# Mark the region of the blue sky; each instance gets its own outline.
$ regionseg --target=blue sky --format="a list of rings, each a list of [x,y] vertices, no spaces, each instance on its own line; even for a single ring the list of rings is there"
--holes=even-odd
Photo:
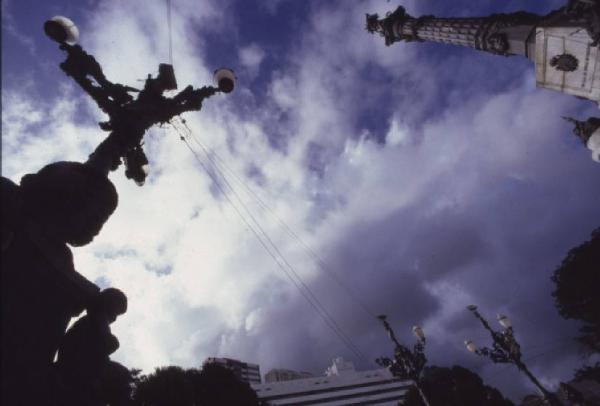
[[[421,323],[428,337],[428,359],[436,365],[460,364],[478,371],[486,381],[516,399],[535,390],[513,369],[488,363],[467,353],[462,343],[467,337],[484,346],[490,339],[464,307],[474,302],[491,319],[499,312],[511,317],[531,369],[549,387],[569,377],[582,360],[572,340],[578,324],[562,320],[553,305],[551,275],[569,249],[585,240],[600,221],[600,168],[560,116],[587,117],[598,112],[592,104],[535,87],[533,66],[523,58],[506,58],[439,44],[410,43],[384,47],[383,40],[364,31],[364,13],[392,11],[398,4],[386,1],[212,0],[172,0],[174,66],[180,86],[209,84],[213,69],[227,65],[235,70],[240,83],[233,94],[207,99],[201,112],[184,114],[189,126],[225,172],[244,206],[230,193],[239,208],[247,207],[280,251],[369,361],[392,350],[380,325],[357,303],[356,296],[374,313],[386,313],[401,339],[412,344],[411,326]],[[114,357],[127,365],[149,371],[160,365],[198,366],[207,356],[227,356],[261,364],[262,373],[275,366],[321,373],[338,354],[353,360],[361,369],[374,366],[357,358],[323,322],[239,218],[238,214],[171,127],[152,129],[145,139],[151,174],[142,189],[125,179],[122,169],[110,175],[120,194],[120,206],[93,244],[73,250],[77,269],[90,280],[123,289],[130,299],[130,311],[113,325],[122,346]],[[2,174],[14,180],[55,160],[84,160],[105,135],[95,124],[104,119],[98,108],[58,69],[63,53],[43,35],[42,22],[53,15],[67,15],[79,25],[81,46],[95,55],[110,80],[134,86],[169,58],[165,1],[7,1],[2,1]],[[431,0],[402,2],[412,15],[471,16],[524,9],[542,14],[561,5],[561,1],[466,1]],[[284,221],[327,265],[326,269],[344,280],[351,294],[330,279],[280,221]],[[255,194],[272,209],[265,211]],[[193,145],[202,158],[201,145]]]

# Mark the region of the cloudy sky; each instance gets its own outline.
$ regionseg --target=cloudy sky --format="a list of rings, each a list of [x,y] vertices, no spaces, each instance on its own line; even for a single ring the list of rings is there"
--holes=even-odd
[[[490,320],[499,312],[511,316],[528,365],[549,387],[569,378],[582,360],[572,340],[578,324],[561,319],[553,304],[551,275],[569,248],[583,242],[600,222],[600,168],[560,116],[586,118],[598,111],[591,103],[535,87],[533,66],[523,58],[505,58],[450,46],[420,43],[385,45],[382,39],[364,31],[364,13],[392,11],[398,4],[383,0],[172,0],[173,63],[180,87],[209,85],[214,68],[233,67],[240,82],[233,93],[207,99],[202,111],[183,115],[192,133],[189,150],[173,126],[152,129],[144,139],[151,166],[147,184],[140,188],[125,178],[122,168],[110,176],[119,191],[120,205],[93,244],[73,250],[78,271],[101,287],[116,286],[129,296],[129,311],[113,325],[122,346],[113,357],[128,366],[150,371],[157,366],[197,367],[208,356],[226,356],[260,364],[263,373],[276,366],[321,373],[338,354],[353,360],[359,369],[374,368],[373,359],[393,351],[374,315],[385,313],[403,341],[412,344],[411,325],[422,324],[428,337],[429,363],[444,366],[459,364],[476,370],[487,381],[515,399],[535,391],[512,367],[491,364],[466,352],[462,341],[468,338],[483,346],[491,340],[464,307],[474,302]],[[2,5],[2,174],[15,181],[55,160],[83,161],[106,134],[97,125],[105,116],[59,69],[63,53],[42,32],[43,21],[55,15],[67,15],[79,25],[81,45],[98,59],[110,80],[137,87],[169,57],[166,1],[68,0],[59,1],[3,0]],[[560,0],[536,1],[407,0],[403,3],[412,15],[471,16],[524,9],[542,14],[562,5]],[[320,317],[306,297],[317,300],[330,318]],[[343,342],[330,325],[338,326],[353,345]]]

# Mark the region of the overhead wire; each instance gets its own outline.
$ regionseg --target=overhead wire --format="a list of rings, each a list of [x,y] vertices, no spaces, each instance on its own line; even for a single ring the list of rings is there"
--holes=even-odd
[[[240,211],[236,207],[236,210],[241,216],[245,224],[255,235],[261,244],[309,303],[310,303],[325,322],[351,350],[361,359],[365,358],[337,323],[304,282],[285,257],[273,242],[248,209],[244,205],[239,196],[235,196],[244,207],[250,217],[258,229],[258,231],[244,218]],[[235,195],[235,191],[225,178],[223,180]],[[222,193],[226,196],[226,191],[220,186],[218,186]],[[213,180],[218,185],[218,180],[213,175]],[[205,170],[210,174],[211,173],[205,166]],[[291,273],[286,271],[286,266]],[[214,172],[219,173],[217,168]],[[229,202],[234,203],[228,198]],[[266,242],[262,238],[266,238]],[[189,144],[186,143],[190,149]]]
[[[227,164],[223,158],[215,151],[211,149],[200,141],[193,133],[184,119],[182,123],[190,133],[193,139],[201,148],[209,151],[211,156],[215,156],[222,166],[233,178],[240,185],[255,199],[264,210],[270,213],[273,217],[286,231],[289,235],[305,249],[308,255],[321,271],[325,274],[349,295],[370,318],[375,320],[377,315],[365,301],[364,301],[346,284],[342,280],[336,273],[332,271],[323,259],[283,220],[277,214],[247,183],[232,169]],[[218,166],[216,160],[211,160],[214,165]]]
[[[173,65],[172,44],[172,31],[171,10],[171,0],[166,0],[167,12],[168,35],[169,57],[169,65]]]
[[[326,324],[351,351],[359,358],[363,360],[368,360],[354,344],[308,286],[304,282],[300,276],[278,248],[255,217],[248,208],[225,176],[215,164],[207,149],[201,146],[205,155],[209,161],[213,163],[212,170],[202,161],[197,152],[193,149],[180,129],[172,122],[172,126],[203,168],[211,178],[217,187],[238,215],[255,236],[261,245],[267,252],[309,303]],[[235,204],[219,180],[218,175],[220,175],[223,182],[239,202],[253,222],[254,226],[244,216],[242,212]],[[186,126],[191,139],[195,139],[191,130]]]
[[[214,174],[202,161],[198,155],[189,144],[178,128],[171,123],[194,156],[211,178],[245,224],[253,233],[263,247],[310,304],[324,321],[344,343],[359,359],[368,360],[354,344],[308,286],[304,282],[300,276],[274,243],[242,200],[212,157],[210,152],[195,136],[183,119],[182,121],[190,136],[203,150],[206,156],[213,165]],[[169,37],[169,63],[173,65],[173,40],[171,14],[171,0],[166,0],[168,33]],[[260,233],[250,224],[239,209],[227,194],[218,179],[219,175],[257,227]],[[316,257],[316,255],[280,218],[276,219],[303,245]],[[250,191],[264,208],[270,209],[257,195]],[[360,301],[362,308],[368,312],[366,305]],[[357,301],[358,297],[345,288]],[[336,279],[339,285],[345,287],[340,280]],[[268,243],[268,244],[260,237],[261,233]],[[335,277],[329,272],[325,271],[331,277]],[[231,169],[227,168],[229,172],[235,174]],[[323,269],[321,260],[318,264]],[[277,259],[277,254],[282,260]],[[289,272],[285,271],[287,266]]]
[[[244,207],[252,219],[257,225],[268,241],[273,247],[277,253],[281,256],[285,263],[291,271],[298,279],[304,288],[308,291],[310,296],[322,307],[324,312],[331,318],[337,329],[345,335],[345,334],[341,328],[329,314],[326,309],[312,291],[302,280],[293,267],[273,242],[266,232],[264,231],[255,217],[249,210],[231,184],[227,179],[227,178],[216,162],[213,158],[213,153],[216,155],[216,152],[211,152],[193,133],[187,124],[183,122],[191,138],[200,146],[208,160],[212,163],[215,170],[219,173],[238,200]]]
[[[180,137],[193,154],[196,159],[211,178],[245,224],[253,233],[263,247],[324,321],[334,332],[340,339],[359,359],[367,360],[363,353],[358,349],[323,305],[314,294],[310,288],[306,285],[300,276],[274,243],[239,196],[215,162],[207,149],[199,141],[194,135],[190,128],[183,122],[189,134],[202,149],[214,168],[215,173],[211,172],[195,151],[189,144],[180,130],[172,123],[173,128],[179,133]],[[219,174],[228,188],[236,197],[238,201],[252,220],[260,233],[250,224],[239,209],[233,202],[220,183],[218,177]],[[173,65],[172,37],[171,0],[166,0],[169,49],[169,63]],[[267,207],[262,200],[256,199],[265,207]],[[287,229],[295,235],[289,227],[285,225]],[[281,259],[281,261],[277,258],[277,254]],[[262,239],[265,238],[268,244]]]
[[[339,325],[306,284],[271,239],[237,193],[217,164],[213,159],[210,152],[204,145],[200,143],[183,119],[182,121],[191,137],[203,150],[207,158],[212,164],[215,173],[211,172],[209,167],[204,164],[196,152],[189,144],[180,130],[172,123],[172,125],[203,168],[215,183],[221,192],[232,206],[245,224],[253,233],[263,247],[274,260],[310,304],[324,321],[344,343],[358,358],[366,360],[366,358],[345,333]],[[260,233],[250,224],[239,209],[233,202],[224,189],[218,179],[219,174],[226,185],[235,196],[260,232]],[[173,65],[172,37],[171,0],[166,0],[167,14],[169,49],[169,63]],[[295,236],[297,236],[286,223],[283,225]],[[255,195],[262,206],[268,208],[261,199]],[[268,243],[267,245],[261,237],[261,234]],[[281,258],[281,262],[277,257],[277,254]],[[287,266],[289,272],[285,271]],[[283,222],[278,218],[281,223]]]

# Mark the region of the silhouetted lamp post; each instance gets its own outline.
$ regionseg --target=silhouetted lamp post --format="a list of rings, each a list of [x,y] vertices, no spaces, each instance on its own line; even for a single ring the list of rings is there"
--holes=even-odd
[[[159,64],[157,77],[148,76],[142,89],[138,89],[109,81],[105,76],[100,65],[93,56],[84,51],[77,43],[79,38],[79,31],[73,21],[65,17],[57,16],[45,22],[44,30],[48,37],[60,44],[60,49],[66,52],[67,56],[66,60],[60,64],[61,69],[77,83],[97,104],[109,117],[109,121],[98,123],[101,129],[110,133],[89,157],[87,164],[105,174],[117,169],[123,161],[125,168],[125,175],[141,186],[144,182],[147,174],[148,160],[142,148],[144,133],[154,125],[169,123],[172,118],[188,111],[196,111],[201,109],[203,100],[220,92],[229,94],[235,87],[235,76],[232,70],[224,68],[215,71],[214,79],[217,86],[206,86],[196,89],[189,85],[173,97],[167,97],[162,94],[166,91],[178,89],[173,64]],[[129,93],[138,93],[135,98]]]
[[[390,339],[395,344],[394,359],[384,357],[376,359],[376,363],[381,366],[388,368],[394,376],[403,379],[413,381],[425,405],[429,406],[429,403],[423,392],[421,387],[422,377],[422,373],[427,361],[424,352],[424,348],[426,340],[425,335],[421,327],[417,326],[413,326],[413,332],[417,339],[412,351],[398,341],[393,330],[387,321],[385,315],[381,315],[377,318],[381,320]]]
[[[512,363],[531,380],[542,393],[549,404],[555,406],[560,406],[561,404],[555,395],[546,390],[525,365],[521,358],[521,353],[520,346],[514,336],[512,325],[507,316],[499,314],[497,316],[497,320],[504,329],[499,332],[492,329],[489,324],[481,315],[477,310],[477,306],[471,305],[466,308],[473,313],[476,318],[480,320],[486,330],[490,332],[493,340],[493,344],[492,348],[479,348],[471,340],[466,340],[465,343],[467,350],[475,354],[489,358],[494,363]]]

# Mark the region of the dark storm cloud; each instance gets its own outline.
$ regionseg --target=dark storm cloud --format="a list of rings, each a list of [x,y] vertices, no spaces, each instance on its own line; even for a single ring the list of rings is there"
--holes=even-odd
[[[375,223],[355,225],[340,242],[330,262],[373,308],[390,315],[401,336],[410,343],[412,339],[407,332],[413,324],[421,324],[443,306],[423,285],[441,280],[458,286],[471,294],[471,301],[481,306],[482,311],[495,326],[494,317],[497,312],[508,314],[512,319],[519,339],[523,346],[524,357],[535,371],[546,376],[568,378],[579,360],[578,349],[573,340],[574,324],[559,318],[550,296],[553,287],[549,279],[552,272],[570,247],[577,244],[578,236],[587,232],[600,222],[597,210],[600,194],[590,186],[587,195],[581,196],[583,206],[567,207],[558,200],[548,201],[547,196],[551,191],[524,191],[518,188],[506,193],[495,193],[470,196],[468,204],[457,209],[445,209],[432,216],[417,215],[420,211],[412,207]],[[439,322],[445,336],[431,337],[428,354],[433,363],[444,365],[459,363],[484,371],[485,361],[469,359],[462,342],[466,338],[476,339],[479,345],[491,345],[491,340],[477,320],[465,310]],[[368,321],[363,313],[358,313],[354,320],[344,320],[358,338],[378,327]],[[515,369],[502,386],[509,395],[521,396],[526,387]],[[386,349],[387,338],[369,337],[369,355],[376,356],[373,346],[380,351]],[[511,190],[512,179],[506,179],[493,188]],[[562,185],[568,190],[569,179],[553,185],[558,190]],[[349,300],[341,294],[331,302],[344,303]],[[510,210],[502,212],[502,207],[513,206],[512,199],[519,199]],[[326,285],[322,277],[315,285]],[[328,290],[321,290],[321,298],[327,294]],[[356,328],[356,324],[364,325],[364,329]],[[427,211],[427,201],[421,208]],[[575,211],[579,219],[573,219]]]
[[[477,321],[463,307],[476,302],[492,322],[497,311],[511,315],[525,354],[536,372],[546,378],[569,379],[578,356],[569,336],[575,331],[573,324],[559,317],[552,303],[550,274],[564,254],[600,222],[598,184],[600,175],[584,150],[574,144],[568,129],[559,118],[562,111],[589,110],[590,106],[551,92],[554,103],[545,99],[546,90],[528,90],[534,74],[528,61],[512,60],[434,45],[417,44],[425,49],[416,53],[411,64],[384,68],[393,75],[377,74],[378,68],[369,68],[367,87],[382,86],[382,91],[362,93],[368,109],[394,101],[392,112],[383,113],[384,118],[396,113],[419,129],[426,143],[439,138],[451,145],[448,152],[461,155],[459,160],[437,175],[437,180],[421,187],[419,203],[395,212],[373,222],[349,219],[353,223],[328,250],[327,261],[371,306],[393,317],[400,336],[411,342],[410,325],[434,319],[443,334],[431,337],[428,355],[438,365],[463,364],[493,378],[506,393],[517,398],[533,390],[516,371],[495,372],[486,361],[467,353],[462,342],[466,338],[476,339],[483,345],[490,345],[490,339]],[[371,356],[387,348],[387,339],[372,332],[378,328],[359,311],[351,319],[340,317]],[[444,314],[445,301],[452,302],[453,297],[432,295],[428,286],[449,284],[468,294],[468,301],[459,304],[460,311],[447,314],[448,319],[435,318]],[[311,284],[339,311],[339,304],[351,301],[342,293],[337,293],[322,275]],[[337,102],[352,111],[361,111],[362,103],[355,103],[352,92],[338,92]],[[389,173],[416,182],[422,177],[420,161],[411,174]],[[325,54],[332,44],[315,40],[312,52]],[[344,71],[344,81],[360,76],[360,61],[354,70]],[[382,130],[364,120],[363,125],[375,132]],[[412,45],[401,44],[388,50],[393,54],[399,47]],[[385,84],[396,91],[383,90]],[[416,151],[422,144],[412,144]]]

